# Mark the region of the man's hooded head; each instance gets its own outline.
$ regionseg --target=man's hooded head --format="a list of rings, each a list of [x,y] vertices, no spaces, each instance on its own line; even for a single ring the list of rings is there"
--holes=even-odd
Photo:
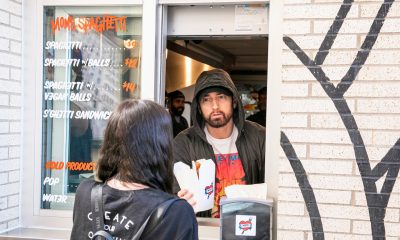
[[[232,108],[232,118],[235,124],[239,131],[242,129],[244,121],[244,113],[238,92],[231,78],[228,73],[223,70],[219,69],[214,69],[209,71],[205,71],[201,73],[196,82],[194,96],[195,96],[192,103],[191,115],[193,122],[194,127],[198,129],[196,130],[201,132],[204,126],[207,121],[207,116],[203,116],[200,109],[200,102],[203,97],[210,93],[222,93],[232,98],[231,104]]]

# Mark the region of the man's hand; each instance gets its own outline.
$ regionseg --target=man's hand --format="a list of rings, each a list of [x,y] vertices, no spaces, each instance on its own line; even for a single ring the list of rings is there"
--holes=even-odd
[[[181,189],[177,194],[178,197],[182,199],[185,199],[193,208],[196,204],[196,202],[194,198],[193,197],[193,193],[190,192],[186,189]]]

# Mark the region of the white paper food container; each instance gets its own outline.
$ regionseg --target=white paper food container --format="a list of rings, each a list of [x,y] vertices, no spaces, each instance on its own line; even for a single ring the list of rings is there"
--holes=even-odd
[[[182,162],[178,162],[174,164],[174,174],[176,178],[181,189],[186,189],[192,193],[193,193],[194,197],[193,197],[196,202],[194,209],[195,212],[205,211],[211,209],[214,204],[215,180],[215,166],[214,162],[210,159],[207,160],[203,159],[195,161],[200,163],[199,176],[198,178],[194,161],[192,161],[192,168],[186,164]]]

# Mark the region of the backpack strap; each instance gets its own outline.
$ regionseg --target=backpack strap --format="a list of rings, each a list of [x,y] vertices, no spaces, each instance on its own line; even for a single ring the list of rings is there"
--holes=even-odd
[[[109,240],[113,240],[112,236],[108,233],[109,232],[104,231],[103,207],[102,192],[103,188],[103,184],[95,183],[95,184],[91,191],[91,209],[93,218],[92,222],[92,226],[94,230],[94,234],[92,238],[98,240],[96,239],[102,240],[104,239]]]
[[[183,199],[177,198],[173,198],[164,202],[157,206],[150,214],[138,231],[132,238],[131,240],[139,240],[143,233],[146,232],[148,233],[152,231],[163,217],[167,211],[170,206],[175,202],[180,200],[184,201]]]

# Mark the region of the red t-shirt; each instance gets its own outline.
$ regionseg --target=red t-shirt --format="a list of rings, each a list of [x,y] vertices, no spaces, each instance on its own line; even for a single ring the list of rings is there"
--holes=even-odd
[[[214,206],[212,210],[212,217],[219,218],[220,216],[220,200],[222,196],[225,196],[225,187],[232,185],[245,185],[246,183],[244,179],[245,175],[242,164],[241,160],[237,152],[236,153],[224,154],[215,154],[216,162],[217,162],[216,167],[216,182],[215,187]]]
[[[204,128],[208,142],[210,143],[213,149],[215,155],[216,163],[216,177],[214,201],[214,206],[211,213],[212,217],[219,218],[220,214],[220,200],[222,196],[225,196],[225,187],[232,185],[236,185],[240,184],[242,185],[246,184],[245,179],[245,174],[240,157],[237,150],[235,143],[238,135],[238,129],[234,126],[231,136],[225,139],[217,139],[212,137],[209,133],[206,127]]]

